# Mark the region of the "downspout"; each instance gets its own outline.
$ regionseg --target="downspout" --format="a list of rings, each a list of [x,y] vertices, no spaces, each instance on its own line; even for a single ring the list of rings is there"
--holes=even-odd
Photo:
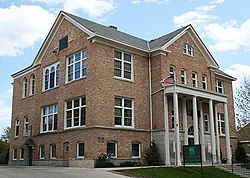
[[[148,47],[149,51],[149,57],[148,55],[149,65],[148,69],[149,71],[149,105],[150,109],[149,107],[150,117],[150,140],[152,143],[153,139],[152,131],[153,129],[153,123],[152,108],[152,85],[151,70],[151,58],[150,49],[149,42],[147,42]]]

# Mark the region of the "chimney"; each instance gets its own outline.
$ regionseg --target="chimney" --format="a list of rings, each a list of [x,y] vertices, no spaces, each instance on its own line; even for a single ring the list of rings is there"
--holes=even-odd
[[[117,30],[117,27],[112,25],[110,25],[109,28],[116,30]]]

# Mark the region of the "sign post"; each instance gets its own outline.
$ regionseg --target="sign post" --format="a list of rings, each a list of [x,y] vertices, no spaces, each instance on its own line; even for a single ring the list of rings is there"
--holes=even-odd
[[[200,144],[198,145],[183,145],[183,156],[184,168],[185,168],[186,163],[200,163],[201,165],[201,173],[203,172],[202,167],[201,145]]]

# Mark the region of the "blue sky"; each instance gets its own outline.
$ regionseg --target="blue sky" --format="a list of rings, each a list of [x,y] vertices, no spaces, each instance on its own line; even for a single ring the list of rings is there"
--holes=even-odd
[[[192,24],[195,29],[218,63],[221,69],[234,77],[239,78],[234,84],[235,88],[245,75],[247,78],[250,74],[250,16],[249,12],[250,2],[249,0],[234,1],[230,0],[140,0],[18,0],[14,1],[4,0],[0,0],[0,82],[0,134],[5,127],[10,126],[11,114],[12,90],[12,79],[10,75],[30,65],[33,61],[44,39],[48,33],[60,10],[72,13],[82,17],[108,26],[111,25],[117,26],[119,30],[147,40],[151,40],[174,30],[188,24]]]

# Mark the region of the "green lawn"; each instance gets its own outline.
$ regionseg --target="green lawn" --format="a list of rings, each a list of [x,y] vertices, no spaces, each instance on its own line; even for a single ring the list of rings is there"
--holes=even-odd
[[[203,167],[203,174],[201,174],[201,170],[200,167],[185,167],[187,168],[181,167],[162,167],[158,168],[147,168],[130,170],[126,170],[118,171],[126,175],[132,176],[135,177],[154,178],[240,178],[240,177],[230,173],[221,170],[213,167]]]

